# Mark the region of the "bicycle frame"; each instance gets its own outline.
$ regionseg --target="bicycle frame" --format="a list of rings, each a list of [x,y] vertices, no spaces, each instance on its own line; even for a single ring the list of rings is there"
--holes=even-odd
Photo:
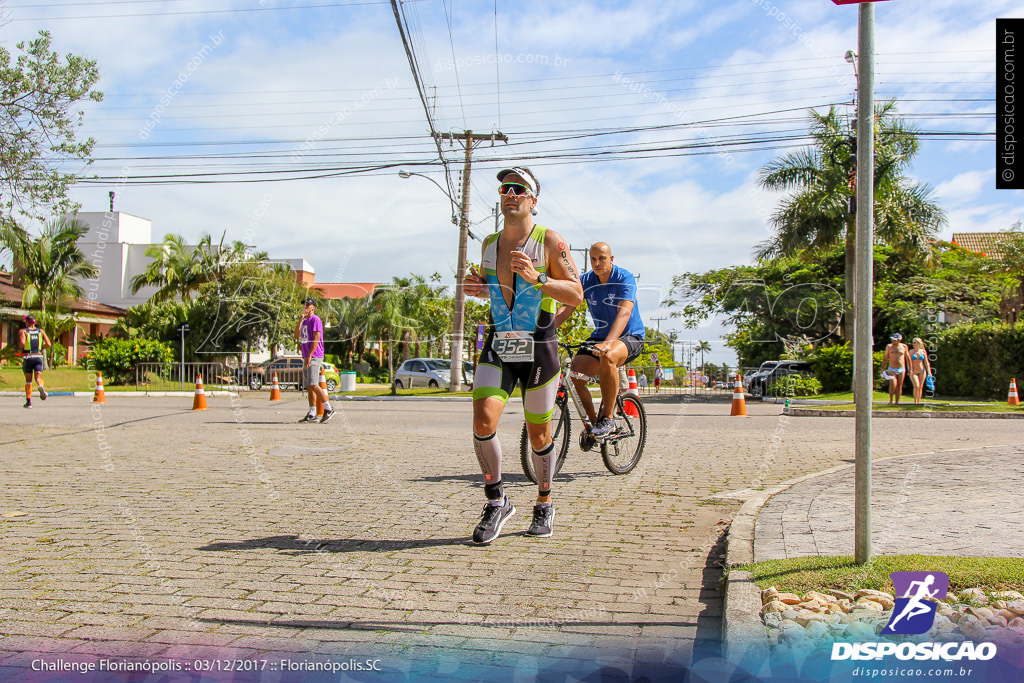
[[[560,378],[560,389],[564,388],[575,408],[586,430],[592,425],[584,409],[577,389],[572,379],[584,380],[588,383],[599,384],[599,379],[571,369],[572,361],[574,356],[569,345],[560,344],[568,353],[563,363]],[[634,436],[633,426],[627,418],[628,431],[620,434],[613,434],[600,440],[610,443],[620,438]],[[604,406],[605,399],[602,395],[602,400],[596,412],[601,413]],[[616,394],[615,400],[621,410],[622,408],[620,394]]]

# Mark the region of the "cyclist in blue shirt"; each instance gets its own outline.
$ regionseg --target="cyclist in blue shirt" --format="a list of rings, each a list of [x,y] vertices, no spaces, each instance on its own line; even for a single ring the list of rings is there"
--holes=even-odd
[[[616,427],[612,416],[619,385],[619,368],[637,357],[643,350],[645,330],[638,311],[635,278],[629,271],[614,264],[614,257],[608,244],[598,241],[589,251],[591,270],[582,276],[581,283],[595,329],[588,340],[594,343],[593,350],[583,349],[574,357],[572,366],[575,371],[599,378],[603,402],[601,416],[597,414],[586,381],[573,379],[583,405],[592,424],[591,433],[596,438],[607,437]],[[555,325],[560,325],[574,312],[575,306],[565,305],[558,312]]]

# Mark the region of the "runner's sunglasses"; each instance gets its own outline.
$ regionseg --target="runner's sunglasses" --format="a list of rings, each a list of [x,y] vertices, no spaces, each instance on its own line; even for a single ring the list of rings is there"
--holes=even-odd
[[[499,195],[506,196],[510,192],[516,196],[528,196],[532,195],[531,189],[525,185],[518,183],[509,182],[507,183],[502,183],[499,188]]]

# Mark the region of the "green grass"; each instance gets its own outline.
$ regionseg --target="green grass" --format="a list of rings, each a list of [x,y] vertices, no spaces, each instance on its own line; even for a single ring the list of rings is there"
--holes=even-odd
[[[964,589],[978,587],[986,591],[1016,590],[1024,592],[1024,559],[989,557],[980,558],[915,555],[879,556],[864,565],[856,565],[852,556],[822,556],[776,560],[745,565],[739,568],[751,572],[754,581],[762,589],[774,586],[781,592],[790,592],[802,595],[808,591],[873,589],[893,593],[894,587],[889,575],[896,571],[944,571],[950,578],[950,594]]]
[[[472,397],[472,390],[466,391],[451,392],[444,388],[415,388],[413,389],[401,389],[396,392],[396,396],[423,396],[427,397],[436,396],[449,396]],[[341,395],[352,396],[387,396],[392,395],[391,389],[386,387],[381,388],[374,388],[358,389],[348,392],[340,392]]]
[[[83,368],[61,367],[43,371],[43,383],[48,391],[92,391],[95,387],[88,377],[89,372]],[[24,375],[20,367],[0,368],[0,390],[24,390]],[[105,391],[116,391],[135,390],[134,385],[121,387],[111,386],[105,383]],[[33,382],[33,394],[36,390]]]
[[[926,397],[922,399],[924,403],[935,404],[947,404],[951,402],[978,404],[998,404],[1000,401],[971,398],[945,397],[940,399],[930,398]],[[830,392],[807,397],[797,397],[819,400],[833,401],[837,403],[853,401],[853,392]],[[888,392],[878,391],[873,391],[873,401],[886,403],[889,399]],[[901,402],[914,400],[912,395],[904,394],[901,398]]]
[[[1024,413],[1024,407],[995,403],[976,404],[948,403],[924,403],[917,405],[911,404],[889,405],[873,405],[872,411],[903,412],[982,412],[1005,413]],[[840,410],[852,412],[856,409],[853,404],[847,403],[836,404],[805,406],[791,406],[791,409],[824,410]]]

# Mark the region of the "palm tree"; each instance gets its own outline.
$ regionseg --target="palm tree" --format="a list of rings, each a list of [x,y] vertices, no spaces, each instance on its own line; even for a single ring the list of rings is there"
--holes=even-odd
[[[192,294],[207,282],[223,280],[227,268],[238,263],[263,262],[267,260],[267,252],[251,252],[250,247],[237,240],[225,246],[226,230],[217,246],[212,245],[212,237],[207,233],[202,234],[196,246],[188,245],[183,236],[170,233],[166,234],[162,243],[153,245],[146,250],[145,255],[153,259],[142,273],[132,278],[130,285],[134,294],[149,284],[159,288],[150,299],[154,304],[179,297],[184,301],[191,301]]]
[[[853,315],[852,302],[856,230],[854,177],[856,158],[855,141],[842,126],[842,120],[836,108],[832,106],[826,114],[811,111],[811,135],[814,139],[814,146],[782,157],[761,168],[759,182],[764,189],[792,191],[770,218],[776,234],[756,248],[755,257],[760,260],[800,254],[813,255],[845,242],[846,338],[852,338]],[[903,253],[929,258],[931,239],[946,222],[945,212],[931,199],[931,187],[910,180],[903,175],[920,146],[915,133],[898,118],[894,101],[886,101],[875,106],[874,221],[876,239]]]
[[[51,309],[56,309],[69,300],[82,296],[85,292],[78,281],[98,276],[99,269],[88,261],[77,245],[78,240],[89,228],[75,218],[61,217],[45,223],[41,236],[34,239],[26,232],[19,230],[8,230],[5,237],[12,252],[14,269],[17,281],[23,289],[23,305],[28,308],[39,307],[44,315]]]
[[[704,353],[706,352],[710,353],[711,347],[710,343],[706,341],[698,340],[698,342],[695,346],[695,350],[700,352],[701,356],[701,370],[702,378],[705,374],[704,358]]]
[[[56,344],[59,336],[74,326],[74,316],[61,317],[60,312],[64,305],[83,295],[84,291],[79,281],[97,276],[100,270],[88,261],[76,243],[88,230],[88,226],[73,218],[65,216],[46,222],[39,238],[33,238],[28,233],[14,225],[5,226],[2,239],[12,253],[13,267],[16,283],[23,288],[22,303],[26,308],[40,308],[39,322]],[[48,355],[53,363],[55,348],[51,348]]]

